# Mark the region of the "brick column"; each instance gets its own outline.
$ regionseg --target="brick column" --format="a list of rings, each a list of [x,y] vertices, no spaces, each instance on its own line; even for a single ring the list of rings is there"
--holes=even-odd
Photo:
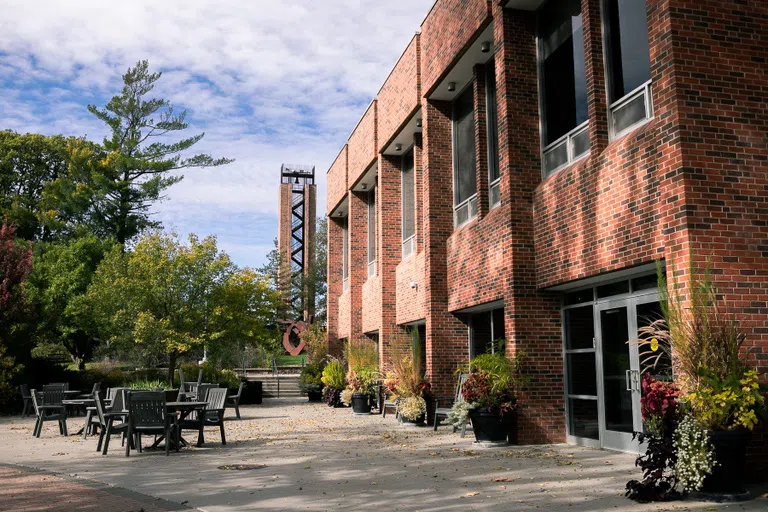
[[[523,406],[519,415],[518,440],[523,443],[540,442],[563,442],[565,437],[562,348],[559,299],[537,291],[532,202],[534,190],[541,180],[539,119],[535,27],[535,15],[530,12],[506,10],[494,2],[494,34],[497,47],[496,59],[499,126],[499,142],[502,204],[509,204],[511,240],[504,254],[506,268],[510,269],[509,278],[504,286],[505,326],[510,356],[522,349],[527,355],[525,362],[526,372],[531,378],[531,385],[521,398]]]
[[[468,356],[468,340],[467,327],[447,310],[447,285],[446,240],[453,231],[453,185],[451,102],[431,101],[426,99],[422,101],[423,125],[423,182],[425,274],[426,360],[427,375],[437,395],[449,395],[454,391],[455,383],[454,372],[458,364],[467,362]]]
[[[350,339],[359,339],[363,337],[362,328],[362,287],[367,279],[367,228],[368,224],[367,215],[367,204],[368,192],[361,193],[350,191],[348,195],[349,199],[349,288],[347,292],[350,296]]]
[[[339,341],[339,298],[343,290],[342,262],[343,252],[343,228],[340,219],[328,217],[327,263],[327,333],[329,353],[337,357],[341,357],[341,349]]]
[[[396,268],[401,258],[401,219],[402,215],[401,202],[401,172],[402,156],[390,156],[379,154],[378,193],[378,243],[378,265],[380,274],[381,292],[381,324],[379,336],[379,359],[382,372],[392,368],[392,342],[396,325]]]
[[[585,73],[586,77],[590,143],[592,155],[600,155],[608,144],[608,134],[606,80],[603,53],[600,0],[582,0],[582,18],[585,58]]]
[[[474,66],[473,71],[474,75],[473,88],[474,101],[475,135],[476,181],[476,186],[478,198],[478,219],[482,219],[489,211],[488,170],[487,122],[486,95],[486,85],[485,66],[479,64]]]

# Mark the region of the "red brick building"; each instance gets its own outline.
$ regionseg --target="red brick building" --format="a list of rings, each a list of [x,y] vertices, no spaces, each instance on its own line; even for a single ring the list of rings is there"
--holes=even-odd
[[[683,272],[690,258],[702,264],[710,257],[718,288],[740,315],[762,382],[768,381],[768,87],[765,73],[768,56],[768,4],[761,0],[437,0],[328,172],[329,261],[328,312],[329,341],[336,350],[345,339],[365,337],[378,341],[381,364],[387,367],[393,330],[418,326],[425,344],[427,373],[441,395],[452,392],[455,368],[503,337],[509,352],[524,350],[532,384],[524,399],[519,436],[522,442],[571,442],[631,451],[631,432],[640,428],[638,351],[626,343],[658,305],[655,272],[658,261]]]

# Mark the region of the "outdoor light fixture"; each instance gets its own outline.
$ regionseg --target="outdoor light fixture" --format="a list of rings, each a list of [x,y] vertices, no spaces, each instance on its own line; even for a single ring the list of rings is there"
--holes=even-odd
[[[396,144],[395,145],[395,150],[399,152],[402,150],[402,144],[398,143]]]
[[[417,128],[421,128],[422,126],[422,119],[420,118],[416,120],[416,126]]]
[[[491,44],[489,41],[485,41],[481,43],[481,52],[484,53],[489,53],[491,49]]]
[[[362,185],[361,185],[363,190],[366,190],[367,189],[367,185],[366,183],[362,183]]]
[[[454,82],[449,82],[448,85],[448,91],[451,92],[455,91],[456,89],[456,83]]]

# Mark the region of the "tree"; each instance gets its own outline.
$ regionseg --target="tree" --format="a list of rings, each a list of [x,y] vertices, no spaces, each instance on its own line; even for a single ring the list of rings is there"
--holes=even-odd
[[[247,271],[239,271],[224,252],[218,251],[214,236],[201,240],[190,234],[188,245],[180,243],[176,236],[153,232],[142,237],[132,252],[124,254],[114,250],[110,252],[99,267],[88,291],[88,302],[94,313],[95,322],[112,348],[127,353],[137,352],[146,361],[162,362],[168,365],[170,380],[180,357],[194,350],[210,347],[215,351],[225,344],[258,342],[266,333],[267,310],[273,311],[275,299],[264,278]]]
[[[93,234],[89,234],[71,241],[47,244],[40,244],[36,249],[34,270],[29,277],[27,289],[29,300],[36,308],[39,321],[36,328],[37,353],[44,352],[52,347],[63,346],[80,369],[85,369],[85,363],[91,359],[99,342],[92,320],[90,307],[85,298],[88,287],[99,264],[115,244],[110,241],[103,241]]]
[[[0,406],[13,395],[8,381],[21,369],[15,362],[15,358],[6,354],[6,347],[13,332],[15,323],[26,308],[23,293],[24,282],[32,267],[32,254],[30,245],[18,244],[14,239],[14,229],[3,224],[0,228]]]
[[[58,212],[50,221],[66,224],[71,223],[73,218],[88,223],[90,230],[103,237],[112,237],[122,245],[148,229],[160,227],[158,223],[150,219],[150,207],[163,198],[163,192],[184,177],[173,172],[184,168],[220,166],[234,161],[226,158],[214,158],[207,154],[198,154],[187,157],[181,156],[204,137],[203,133],[171,143],[162,142],[172,134],[187,129],[186,111],[177,114],[171,104],[164,99],[146,98],[163,74],[150,72],[148,61],[140,61],[123,75],[123,88],[120,94],[113,97],[102,110],[90,104],[87,109],[110,128],[111,137],[104,139],[101,147],[82,141],[71,148],[71,164],[66,177],[53,181],[46,192],[51,211]]]
[[[0,222],[16,225],[16,236],[26,240],[51,240],[52,234],[43,221],[46,214],[43,202],[43,192],[47,184],[65,175],[67,171],[68,161],[68,145],[75,143],[76,139],[60,136],[48,136],[36,134],[19,134],[8,130],[0,132]]]

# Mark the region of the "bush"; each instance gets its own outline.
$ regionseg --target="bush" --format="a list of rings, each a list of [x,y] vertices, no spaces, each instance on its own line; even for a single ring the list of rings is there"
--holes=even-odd
[[[355,394],[362,394],[370,396],[375,396],[377,392],[379,374],[378,369],[366,367],[359,367],[350,371],[347,376],[347,379],[349,383],[349,389]]]
[[[339,390],[344,389],[346,385],[344,369],[340,361],[334,360],[327,365],[323,371],[321,379],[322,383],[331,388]]]
[[[138,380],[133,382],[125,384],[125,387],[136,390],[152,390],[160,388],[166,390],[171,389],[167,382],[164,382],[157,380],[152,381],[148,380]]]
[[[206,362],[199,365],[195,363],[184,363],[179,366],[184,373],[187,382],[196,382],[200,369],[203,373],[202,382],[221,385],[233,390],[236,390],[239,386],[240,380],[234,371],[227,369],[221,370]],[[178,373],[174,376],[174,386],[178,387],[180,384]]]
[[[322,378],[324,367],[324,365],[320,363],[311,363],[302,369],[299,380],[299,385],[302,393],[316,392],[321,391],[323,387]]]

